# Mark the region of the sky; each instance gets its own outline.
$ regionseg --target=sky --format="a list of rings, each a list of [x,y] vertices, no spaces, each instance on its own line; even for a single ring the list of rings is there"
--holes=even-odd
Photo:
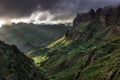
[[[93,9],[97,9],[97,8],[109,5],[113,5],[120,4],[120,0],[0,0],[0,23],[7,22],[24,22],[28,23],[32,22],[37,23],[56,23],[60,22],[58,23],[65,22],[71,22],[73,20],[77,13],[80,13],[85,12],[92,8]]]

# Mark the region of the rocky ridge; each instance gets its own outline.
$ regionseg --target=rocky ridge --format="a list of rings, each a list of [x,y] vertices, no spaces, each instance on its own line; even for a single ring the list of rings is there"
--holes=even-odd
[[[72,29],[66,32],[65,36],[58,40],[54,42],[50,45],[49,50],[45,53],[47,53],[48,59],[41,63],[39,67],[43,67],[46,72],[44,73],[46,78],[56,80],[120,80],[120,76],[119,78],[120,72],[120,64],[119,66],[120,60],[120,31],[120,6],[115,7],[107,6],[108,7],[100,8],[95,11],[92,8],[88,13],[78,14],[77,16],[74,20]]]

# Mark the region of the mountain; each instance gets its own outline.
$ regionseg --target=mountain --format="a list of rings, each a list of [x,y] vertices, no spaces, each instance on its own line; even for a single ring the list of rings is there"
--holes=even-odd
[[[7,43],[12,45],[13,44],[17,46],[21,51],[25,52],[29,52],[31,50],[42,47],[47,44],[51,42],[52,41],[54,41],[61,37],[61,36],[65,34],[65,32],[71,28],[71,26],[66,24],[67,25],[61,24],[38,24],[40,25],[36,24],[32,24],[22,23],[14,24],[14,23],[10,25],[4,25],[4,26],[0,28],[0,40],[5,41]]]
[[[76,17],[73,22],[73,26],[71,30],[67,31],[65,35],[61,38],[42,49],[33,51],[34,52],[30,52],[28,56],[33,58],[36,64],[47,79],[52,80],[120,80],[120,32],[120,6],[115,7],[111,6],[107,6],[107,7],[100,8],[96,10],[96,11],[92,9],[88,12],[80,14],[78,13]]]
[[[35,66],[33,60],[27,57],[22,53],[21,53],[17,47],[13,45],[8,45],[5,43],[1,41],[0,42],[0,80],[45,80],[42,76],[38,68],[36,67]]]

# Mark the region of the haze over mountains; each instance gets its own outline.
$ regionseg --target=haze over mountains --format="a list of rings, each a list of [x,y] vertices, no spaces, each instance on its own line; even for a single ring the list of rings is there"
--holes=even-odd
[[[22,23],[17,23],[19,24],[5,25],[4,26],[0,28],[0,40],[4,41],[9,44],[14,45],[16,45],[21,51],[25,52],[29,52],[31,50],[45,46],[45,45],[50,43],[51,42],[56,40],[64,35],[66,31],[68,31],[71,27],[71,25],[57,24],[35,24],[37,25],[30,23],[32,24]]]

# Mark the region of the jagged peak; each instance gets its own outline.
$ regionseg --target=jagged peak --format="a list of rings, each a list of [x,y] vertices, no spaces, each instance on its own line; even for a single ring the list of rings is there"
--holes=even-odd
[[[86,32],[90,32],[88,31],[93,30],[103,29],[103,28],[105,29],[109,27],[109,26],[112,26],[112,27],[113,29],[117,28],[115,29],[120,29],[119,27],[116,28],[115,24],[116,26],[119,22],[120,24],[120,5],[116,7],[110,6],[103,7],[101,8],[96,9],[98,10],[91,9],[87,12],[85,13],[79,14],[81,13],[77,13],[77,15],[74,20],[73,23],[73,28],[69,31],[66,33],[66,38],[70,39],[74,39],[79,37],[80,35],[84,36],[85,34],[90,35]],[[88,23],[86,22],[90,22],[89,25],[87,25],[83,26],[87,28],[83,29],[87,31],[81,33],[79,29],[81,29],[80,27],[82,26],[79,24],[84,23]],[[119,32],[119,30],[116,30],[116,32]],[[111,25],[113,25],[115,26],[113,26]]]
[[[98,21],[103,23],[103,25],[105,21],[106,22],[105,25],[110,25],[111,21],[113,23],[118,22],[118,19],[120,19],[120,15],[119,17],[120,11],[120,5],[116,6],[117,7],[113,6],[108,6],[100,8],[96,9],[98,10],[90,9],[88,12],[84,13],[77,13],[77,15],[73,22],[73,27],[77,26],[80,22],[85,21],[91,20],[91,21],[95,20],[93,21]]]

